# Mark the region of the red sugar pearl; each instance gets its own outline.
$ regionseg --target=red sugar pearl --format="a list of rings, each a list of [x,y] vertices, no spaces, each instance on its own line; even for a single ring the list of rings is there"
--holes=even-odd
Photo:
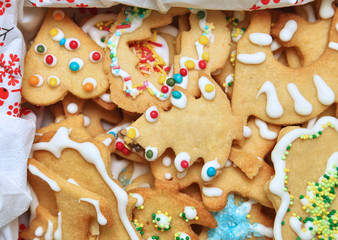
[[[201,60],[201,62],[200,60],[198,64],[201,69],[205,69],[206,67],[206,62],[203,60]]]
[[[126,148],[125,147],[122,151],[124,155],[129,155],[130,154],[130,150]]]
[[[181,167],[184,168],[188,168],[189,164],[188,161],[184,160],[181,162]]]
[[[116,149],[120,151],[122,151],[124,148],[124,144],[121,142],[117,142],[116,145]]]
[[[156,119],[158,116],[158,112],[156,111],[151,111],[150,114],[151,118]]]
[[[161,92],[164,93],[168,93],[169,89],[167,85],[166,87],[165,85],[161,87]]]
[[[46,63],[49,65],[51,65],[53,63],[53,59],[54,60],[52,55],[47,55],[45,59]]]
[[[92,55],[92,59],[95,61],[99,61],[101,58],[101,53],[97,52],[94,52]]]
[[[180,69],[180,73],[182,76],[186,76],[187,74],[187,69],[183,68]]]
[[[70,41],[69,46],[71,49],[77,49],[78,47],[78,42],[73,40],[74,41]]]

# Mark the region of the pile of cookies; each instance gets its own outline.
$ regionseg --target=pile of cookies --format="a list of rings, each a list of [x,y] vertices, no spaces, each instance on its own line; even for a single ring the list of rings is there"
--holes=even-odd
[[[28,161],[28,180],[33,199],[30,226],[20,234],[22,239],[88,239],[92,240],[117,239],[169,239],[182,240],[205,239],[338,239],[338,216],[335,190],[338,186],[338,110],[338,11],[332,0],[323,0],[289,9],[243,12],[173,8],[164,14],[152,10],[126,6],[119,14],[100,14],[76,24],[62,9],[49,9],[40,30],[26,55],[22,91],[26,104],[43,106],[51,113],[53,121],[36,131],[31,157]]]

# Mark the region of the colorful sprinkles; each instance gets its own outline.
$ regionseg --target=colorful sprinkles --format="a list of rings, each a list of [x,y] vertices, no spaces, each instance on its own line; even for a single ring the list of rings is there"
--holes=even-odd
[[[173,217],[169,216],[168,212],[161,213],[163,212],[160,210],[158,210],[156,214],[152,214],[152,221],[155,225],[155,227],[159,230],[163,232],[163,231],[167,231],[171,229],[170,223],[171,223],[172,218]]]

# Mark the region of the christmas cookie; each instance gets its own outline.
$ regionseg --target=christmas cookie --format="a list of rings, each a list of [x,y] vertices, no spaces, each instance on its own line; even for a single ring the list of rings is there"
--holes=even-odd
[[[235,73],[236,83],[233,90],[232,101],[233,113],[247,117],[251,115],[256,116],[265,121],[276,124],[294,124],[305,122],[318,115],[331,105],[332,103],[337,102],[338,88],[335,80],[337,77],[338,71],[333,60],[338,54],[334,44],[338,41],[338,32],[335,25],[338,19],[338,14],[336,13],[331,22],[327,46],[324,52],[316,61],[309,65],[294,69],[282,65],[275,60],[273,56],[269,45],[265,45],[265,40],[270,38],[271,17],[269,12],[257,12],[252,18],[249,27],[241,39],[238,43]],[[298,28],[297,19],[290,19],[292,24],[285,27],[286,36],[291,39]],[[273,69],[272,73],[265,70],[267,69]],[[251,37],[258,33],[260,37]]]
[[[243,133],[243,118],[232,116],[229,102],[226,96],[219,86],[207,75],[201,74],[198,84],[203,96],[198,99],[195,98],[182,88],[175,88],[172,93],[171,100],[173,107],[167,112],[159,109],[155,106],[148,108],[145,113],[136,121],[126,129],[126,136],[124,140],[129,144],[138,144],[144,149],[146,160],[153,161],[160,157],[167,148],[172,148],[176,154],[174,165],[179,172],[183,172],[199,158],[203,158],[205,164],[201,172],[202,181],[209,182],[224,166],[230,151],[232,140],[241,138]],[[257,166],[253,165],[252,168],[257,170]]]
[[[100,239],[109,239],[113,236],[123,239],[131,238],[132,239],[139,239],[139,235],[133,226],[130,221],[131,212],[131,208],[135,202],[133,198],[129,198],[127,194],[118,183],[117,181],[113,180],[110,167],[110,157],[111,149],[106,146],[114,145],[113,135],[107,134],[104,139],[102,135],[93,140],[82,126],[78,128],[74,127],[70,128],[62,127],[63,121],[52,125],[51,130],[58,124],[59,128],[56,131],[45,129],[46,133],[35,142],[32,147],[33,157],[50,170],[67,180],[75,183],[101,196],[107,200],[113,212],[113,219],[114,223],[112,227],[104,226],[100,226]],[[43,195],[37,197],[43,200]]]
[[[46,17],[36,37],[25,58],[25,68],[22,86],[22,94],[27,101],[37,105],[50,105],[64,98],[68,91],[80,98],[85,99],[97,97],[103,93],[108,89],[108,80],[102,69],[103,50],[85,34],[62,10],[54,9],[50,9],[47,13]]]
[[[88,239],[88,234],[90,231],[90,224],[111,227],[113,222],[112,209],[108,202],[101,196],[89,191],[75,183],[67,180],[49,170],[45,166],[34,159],[30,159],[28,162],[28,169],[30,174],[35,176],[30,183],[39,197],[44,192],[39,187],[39,181],[35,181],[37,177],[40,181],[44,181],[52,192],[54,197],[50,199],[50,202],[54,200],[57,208],[57,216],[48,214],[48,208],[42,211],[37,208],[37,218],[34,225],[33,223],[24,235],[28,235],[34,233],[32,239],[35,237],[44,237],[44,239],[62,239]],[[33,226],[38,222],[38,226]]]
[[[107,43],[110,54],[106,54],[104,63],[106,72],[110,80],[111,100],[120,107],[128,111],[142,113],[150,105],[155,105],[161,108],[168,108],[169,104],[170,89],[175,82],[172,75],[172,67],[170,64],[170,51],[172,56],[174,50],[173,46],[169,47],[172,43],[160,35],[156,29],[167,25],[171,23],[174,16],[187,13],[188,9],[171,8],[166,14],[161,14],[155,11],[133,7],[127,7],[118,15],[117,20],[111,28],[111,34]],[[169,85],[165,82],[170,78]],[[150,31],[154,28],[154,32]]]
[[[217,226],[216,222],[212,214],[205,209],[204,205],[188,196],[178,192],[178,185],[175,183],[169,183],[161,181],[156,181],[153,189],[142,188],[130,190],[129,195],[138,200],[133,211],[133,220],[134,224],[144,239],[180,239],[189,240],[198,239],[197,234],[191,229],[191,225],[195,224],[213,228]]]
[[[322,239],[333,239],[337,232],[335,224],[337,217],[336,211],[337,205],[335,190],[337,186],[338,176],[337,170],[338,152],[337,142],[338,138],[338,120],[333,117],[323,117],[318,119],[314,126],[310,128],[289,127],[282,130],[281,136],[272,152],[272,159],[276,173],[269,185],[269,197],[272,202],[277,213],[274,224],[274,235],[275,239],[311,239],[315,238]]]

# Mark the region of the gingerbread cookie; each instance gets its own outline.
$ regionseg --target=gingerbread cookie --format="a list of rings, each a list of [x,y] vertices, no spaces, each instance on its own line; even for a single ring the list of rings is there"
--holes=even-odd
[[[213,228],[217,226],[216,222],[211,213],[206,210],[203,204],[191,198],[187,195],[178,192],[178,187],[176,183],[169,183],[161,181],[156,181],[153,189],[142,188],[130,190],[129,192],[130,196],[137,199],[136,207],[133,211],[133,220],[134,224],[144,239],[180,239],[189,240],[198,239],[198,236],[191,229],[190,225],[195,224]]]

